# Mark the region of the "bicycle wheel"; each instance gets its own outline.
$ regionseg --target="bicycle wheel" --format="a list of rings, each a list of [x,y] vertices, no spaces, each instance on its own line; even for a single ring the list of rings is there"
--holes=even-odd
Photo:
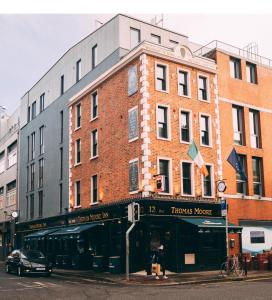
[[[220,270],[220,274],[222,277],[226,277],[228,274],[228,270],[227,266],[228,266],[227,262],[223,262],[225,263],[222,263]]]

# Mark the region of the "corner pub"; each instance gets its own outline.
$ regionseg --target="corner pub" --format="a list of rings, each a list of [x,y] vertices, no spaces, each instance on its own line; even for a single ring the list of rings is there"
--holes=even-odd
[[[132,273],[144,269],[149,273],[151,265],[150,258],[162,243],[165,247],[167,270],[174,272],[182,272],[217,269],[226,256],[226,245],[225,220],[221,216],[221,204],[201,201],[193,202],[155,197],[148,198],[133,198],[120,201],[113,204],[102,204],[97,207],[69,213],[61,216],[49,218],[43,220],[17,224],[17,246],[40,250],[58,267],[73,268],[93,268],[98,271],[107,271],[115,264],[115,272],[125,272],[125,265],[126,245],[125,240],[126,232],[130,225],[127,216],[127,210],[128,204],[135,202],[140,204],[140,218],[130,236],[130,268]],[[239,228],[230,224],[229,230],[233,233],[241,232]]]

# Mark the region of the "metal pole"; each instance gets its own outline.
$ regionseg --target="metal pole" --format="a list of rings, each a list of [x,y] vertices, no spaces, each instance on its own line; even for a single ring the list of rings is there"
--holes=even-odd
[[[227,198],[225,198],[226,204],[226,214],[225,218],[226,224],[226,253],[227,257],[229,256],[229,252],[228,237],[228,205]]]
[[[135,221],[129,228],[126,232],[126,280],[130,281],[129,280],[129,233],[131,232],[135,225]]]

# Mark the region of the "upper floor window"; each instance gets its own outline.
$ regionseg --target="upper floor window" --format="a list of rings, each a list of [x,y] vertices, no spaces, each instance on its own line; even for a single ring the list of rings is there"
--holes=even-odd
[[[36,102],[35,100],[32,104],[32,121],[36,116]]]
[[[62,75],[60,79],[60,95],[63,95],[64,93],[64,75]]]
[[[207,101],[208,99],[208,78],[204,76],[198,76],[198,99],[201,100]]]
[[[189,97],[190,95],[189,77],[189,73],[187,71],[179,70],[178,73],[178,94],[181,96],[185,96]]]
[[[191,113],[188,111],[181,111],[180,114],[180,138],[181,142],[189,143],[191,140]]]
[[[34,194],[31,194],[30,197],[30,219],[33,219],[34,217]]]
[[[64,124],[64,118],[63,111],[64,110],[60,111],[60,142],[63,143],[64,129],[63,131],[64,126],[63,128]]]
[[[4,187],[0,187],[0,208],[1,210],[4,206]]]
[[[81,193],[80,189],[81,189],[80,181],[76,181],[75,184],[75,206],[78,207],[81,205]]]
[[[31,135],[31,159],[32,161],[35,157],[35,133],[34,131]]]
[[[153,34],[151,34],[151,39],[152,43],[161,44],[161,37],[157,35]]]
[[[10,206],[16,204],[16,180],[13,181],[7,184],[7,189],[6,202],[6,206]]]
[[[251,244],[264,244],[265,242],[265,235],[264,231],[250,231],[250,240]]]
[[[185,195],[193,195],[193,164],[189,162],[182,162],[181,165],[182,183],[182,194]]]
[[[134,160],[129,161],[129,192],[131,193],[135,193],[139,191],[139,162],[138,158],[136,159],[132,159]]]
[[[200,117],[200,121],[201,145],[204,146],[210,146],[211,144],[211,140],[210,123],[210,117],[206,115],[201,115]]]
[[[161,175],[163,179],[162,184],[162,193],[165,193],[170,194],[172,189],[171,188],[171,163],[170,159],[159,159],[158,163],[159,167],[158,174],[160,174]]]
[[[208,172],[208,175],[206,176],[203,175],[202,177],[203,179],[203,193],[204,197],[212,197],[213,195],[213,180],[212,182],[213,173],[212,166],[210,165],[206,165],[206,168]]]
[[[77,141],[76,139],[76,143],[75,156],[75,164],[79,164],[81,161],[81,141],[79,138]]]
[[[93,204],[98,202],[98,177],[99,176],[95,175],[91,177],[91,203]]]
[[[44,171],[44,159],[40,159],[39,162],[39,186],[38,184],[39,188],[43,187],[43,181],[44,175],[43,177]]]
[[[230,57],[230,74],[232,78],[240,79],[242,78],[241,75],[241,60],[233,57]]]
[[[262,158],[258,157],[252,157],[252,161],[253,179],[253,185],[254,195],[259,195],[260,197],[263,193],[262,182],[263,177],[263,173]]]
[[[234,143],[240,145],[244,145],[244,123],[243,112],[243,108],[239,106],[233,106],[232,108],[233,126],[234,139]]]
[[[27,122],[30,122],[31,110],[30,106],[28,106],[27,113]]]
[[[5,170],[5,151],[4,151],[0,153],[0,174],[4,172]]]
[[[38,213],[39,217],[42,217],[43,215],[43,191],[39,191],[38,194],[39,205],[38,209]]]
[[[98,113],[98,96],[97,92],[95,92],[91,94],[91,120],[95,119],[96,117],[97,119]]]
[[[15,142],[11,144],[8,148],[8,167],[10,167],[17,163],[17,141],[15,141]]]
[[[97,129],[96,129],[91,132],[91,158],[94,158],[98,156],[98,133]]]
[[[40,155],[44,153],[44,126],[41,126],[39,129],[40,138],[39,145]]]
[[[81,78],[81,59],[77,61],[76,64],[76,82],[78,82]]]
[[[96,45],[92,47],[92,69],[94,69],[97,65],[97,43]]]
[[[156,89],[160,91],[167,91],[167,66],[165,65],[157,64],[156,67]]]
[[[169,122],[169,111],[167,106],[163,106],[159,105],[157,107],[157,137],[161,139],[170,139]]]
[[[248,62],[246,64],[246,74],[247,82],[257,84],[257,70],[256,65]]]
[[[45,93],[43,93],[40,97],[40,114],[43,110],[44,112],[45,102]]]
[[[137,46],[140,42],[140,30],[134,28],[130,28],[130,47],[133,48]]]
[[[33,191],[34,189],[35,172],[35,165],[33,162],[30,166],[30,190]]]
[[[128,138],[129,142],[131,142],[137,140],[139,135],[139,131],[138,126],[139,128],[138,121],[138,106],[135,106],[128,110]]]
[[[251,147],[256,148],[261,148],[261,143],[260,136],[261,138],[260,131],[260,116],[259,111],[254,110],[250,110],[249,112],[250,128],[250,135]]]
[[[76,129],[81,127],[81,105],[80,103],[76,105]]]
[[[169,41],[172,46],[175,46],[179,44],[179,42],[174,40],[172,40],[170,39]]]
[[[240,173],[236,172],[236,189],[238,194],[247,194],[248,190],[248,187],[247,182],[245,179]],[[243,169],[246,177],[247,175],[247,169],[246,156],[244,155],[238,154],[238,158],[241,165],[242,171]]]

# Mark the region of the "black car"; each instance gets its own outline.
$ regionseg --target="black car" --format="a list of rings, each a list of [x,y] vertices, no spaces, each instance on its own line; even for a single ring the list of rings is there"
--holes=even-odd
[[[9,273],[14,271],[15,272],[20,276],[24,274],[44,274],[48,276],[50,276],[52,272],[52,263],[48,262],[46,258],[40,251],[30,250],[26,250],[22,249],[24,250],[15,250],[7,257],[6,264],[6,272]]]

